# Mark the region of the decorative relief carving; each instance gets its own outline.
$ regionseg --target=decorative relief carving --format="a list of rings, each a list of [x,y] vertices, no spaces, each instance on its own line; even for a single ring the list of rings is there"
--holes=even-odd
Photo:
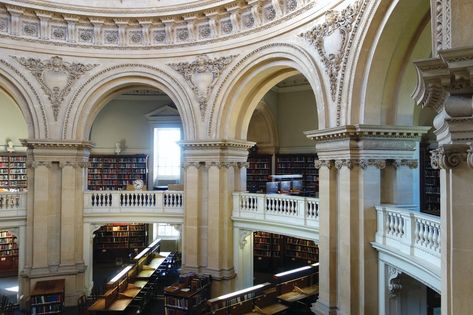
[[[451,0],[436,0],[433,9],[432,7],[433,15],[433,21],[434,25],[433,29],[434,33],[434,56],[438,51],[451,48]]]
[[[66,40],[67,27],[62,27],[54,26],[56,27],[52,27],[51,32],[52,36],[52,39],[59,40]]]
[[[251,28],[255,24],[255,20],[252,14],[246,14],[242,16],[242,20],[243,24],[246,28]]]
[[[39,33],[38,27],[39,27],[37,23],[25,22],[23,24],[23,34],[30,37],[38,37],[38,31]]]
[[[396,268],[389,265],[386,265],[388,274],[388,288],[390,296],[397,296],[401,290],[402,288],[401,279],[400,277],[403,273]]]
[[[251,235],[253,233],[252,231],[244,230],[240,230],[239,237],[239,246],[241,250],[243,250],[248,242],[247,237]]]
[[[458,166],[463,162],[467,162],[467,157],[470,158],[470,152],[471,148],[466,144],[447,144],[439,146],[437,149],[431,151],[431,164],[432,168],[437,169],[450,169],[454,168]]]
[[[204,118],[207,107],[207,103],[212,89],[224,69],[232,62],[236,55],[211,59],[206,55],[201,55],[194,61],[190,63],[188,62],[183,62],[175,64],[167,64],[173,69],[181,74],[190,85],[198,100],[202,118]]]
[[[353,164],[351,160],[345,159],[341,160],[335,160],[334,165],[335,163],[335,167],[339,170],[344,166],[351,170],[353,168]]]
[[[104,31],[104,40],[105,44],[118,44],[118,42],[119,36],[118,31],[114,31],[106,30],[108,31]]]
[[[311,30],[299,35],[304,38],[316,48],[325,67],[326,72],[329,77],[331,97],[335,102],[338,89],[338,81],[342,68],[342,64],[349,52],[351,44],[350,35],[355,32],[357,28],[356,22],[358,16],[360,16],[364,7],[363,1],[359,0],[346,8],[340,12],[334,11],[327,11],[326,16],[326,22],[315,27]]]
[[[78,31],[78,36],[79,42],[86,43],[93,43],[94,39],[94,33],[93,29],[89,29],[79,28]]]
[[[60,106],[64,99],[69,93],[74,82],[82,76],[86,72],[97,66],[93,64],[72,63],[64,61],[61,57],[57,56],[52,57],[48,60],[42,61],[40,59],[11,56],[15,60],[29,70],[38,81],[41,87],[48,97],[51,102],[55,121],[57,121]]]
[[[209,38],[211,34],[211,29],[209,25],[205,24],[206,25],[200,25],[199,28],[199,34],[200,38]]]
[[[204,166],[206,164],[203,162],[197,162],[194,161],[190,162],[185,162],[183,168],[186,169],[190,167],[193,167],[199,169],[199,168]]]
[[[275,19],[276,15],[276,11],[272,5],[271,5],[264,8],[264,16],[267,21],[271,21]]]
[[[335,166],[339,171],[342,167],[346,167],[349,169],[353,169],[353,167],[358,166],[362,169],[364,170],[371,166],[375,167],[378,169],[384,169],[386,166],[386,160],[382,159],[342,159],[338,160],[334,161]],[[326,167],[331,167],[330,164]],[[320,164],[319,168],[323,165],[321,164]],[[316,165],[316,169],[317,167],[319,165]],[[326,163],[330,161],[325,162]]]
[[[219,169],[223,168],[227,168],[227,169],[232,167],[235,168],[239,168],[241,162],[237,162],[219,161],[212,161],[208,162],[205,162],[205,164],[206,168],[215,167],[216,167]]]
[[[129,41],[134,44],[142,44],[143,40],[143,33],[140,29],[138,32],[138,30],[136,31],[130,31],[129,34]]]
[[[409,167],[410,169],[414,169],[418,167],[418,162],[417,160],[403,159],[399,160],[393,160],[391,161],[391,165],[396,169],[403,166]]]
[[[186,41],[189,37],[189,33],[188,29],[184,28],[180,29],[177,29],[176,34],[177,34],[177,38],[181,41]]]
[[[221,22],[221,29],[224,34],[230,34],[233,30],[233,26],[230,20],[226,20]]]
[[[331,169],[334,165],[334,161],[332,160],[314,160],[314,165],[316,169],[321,169],[319,168],[325,167],[329,169]]]
[[[287,0],[286,5],[287,11],[295,11],[293,10],[297,9],[297,4],[298,6],[297,0]]]
[[[8,19],[6,18],[0,18],[0,32],[4,32],[5,33],[9,32],[9,27],[8,29],[9,24],[8,23]]]
[[[166,34],[165,30],[154,31],[154,40],[159,43],[165,42],[166,38]]]

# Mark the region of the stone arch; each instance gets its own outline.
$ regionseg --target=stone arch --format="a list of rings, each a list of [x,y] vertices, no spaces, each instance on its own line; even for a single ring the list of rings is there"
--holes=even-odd
[[[97,115],[104,106],[115,96],[131,88],[144,86],[159,89],[168,95],[176,106],[180,114],[182,122],[185,138],[187,140],[195,139],[198,133],[198,111],[196,112],[190,96],[192,93],[188,87],[184,87],[179,81],[164,71],[152,66],[140,64],[124,64],[111,67],[101,71],[89,79],[76,93],[73,97],[66,111],[63,128],[63,139],[88,139],[92,125]]]
[[[271,150],[272,154],[275,148],[279,147],[279,140],[278,133],[277,122],[273,114],[266,103],[262,99],[258,104],[250,121],[248,137],[248,140],[252,141],[256,141],[258,146],[258,150]],[[265,138],[264,144],[263,142],[261,147],[257,140],[258,139],[249,139],[250,135],[251,125],[254,121],[255,125],[255,133],[260,134],[264,133]]]
[[[365,36],[360,43],[358,48],[359,54],[354,61],[355,67],[353,78],[361,78],[352,80],[348,89],[352,93],[349,99],[346,118],[346,124],[355,124],[359,123],[368,124],[413,125],[415,111],[414,102],[406,103],[399,99],[403,80],[405,79],[406,71],[411,61],[411,57],[418,58],[413,52],[420,38],[430,37],[430,46],[426,48],[420,58],[428,58],[431,51],[430,20],[429,1],[423,0],[421,1],[406,1],[378,2],[368,19],[370,23],[366,29]],[[413,92],[415,88],[415,82],[409,93]],[[414,71],[414,67],[408,71]]]
[[[0,87],[8,96],[12,98],[19,108],[26,122],[29,138],[48,138],[48,129],[45,112],[40,98],[31,84],[23,75],[11,65],[3,60],[0,60]]]
[[[288,43],[271,43],[258,48],[239,59],[227,73],[222,82],[216,89],[216,94],[211,100],[212,107],[208,124],[208,136],[227,139],[240,139],[245,140],[247,136],[247,131],[251,117],[256,107],[265,94],[277,83],[300,72],[308,80],[314,92],[317,106],[318,124],[319,128],[324,128],[328,124],[329,112],[326,107],[327,101],[327,93],[321,77],[321,70],[312,57],[305,49],[296,44]]]

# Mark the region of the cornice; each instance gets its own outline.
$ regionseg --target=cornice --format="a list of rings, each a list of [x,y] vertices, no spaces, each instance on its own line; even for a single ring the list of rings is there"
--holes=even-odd
[[[418,139],[430,129],[430,127],[419,126],[417,127],[391,126],[368,125],[358,124],[356,125],[349,125],[338,127],[304,132],[308,138],[317,142],[331,141],[351,139],[372,138],[397,139]]]
[[[228,40],[264,31],[296,17],[313,7],[316,1],[311,0],[283,0],[281,4],[281,14],[271,15],[265,15],[266,9],[272,9],[275,3],[261,0],[257,3],[248,4],[240,1],[220,1],[211,8],[200,7],[190,12],[186,11],[173,13],[167,10],[159,12],[154,15],[146,11],[147,15],[118,16],[110,15],[99,17],[88,14],[80,14],[63,11],[52,11],[51,9],[28,6],[24,3],[15,2],[16,6],[12,6],[9,1],[2,1],[9,10],[0,15],[0,37],[23,41],[61,46],[107,49],[149,49],[179,47],[207,44],[217,41]],[[38,14],[53,17],[40,22],[37,18]],[[264,10],[253,10],[253,6],[261,6]],[[12,12],[17,15],[15,19],[11,18]],[[214,12],[210,17],[209,10]]]
[[[180,144],[184,150],[194,150],[217,149],[228,149],[226,148],[241,149],[248,150],[257,143],[254,142],[238,140],[225,141],[227,140],[220,141],[218,140],[209,140],[207,141],[181,141]]]
[[[30,149],[39,149],[37,148],[46,149],[90,149],[95,145],[91,142],[87,141],[70,140],[38,139],[20,139],[22,145]]]

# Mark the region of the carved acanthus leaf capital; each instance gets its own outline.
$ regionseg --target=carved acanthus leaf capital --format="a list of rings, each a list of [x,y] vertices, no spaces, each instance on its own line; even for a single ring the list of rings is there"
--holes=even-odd
[[[240,230],[239,241],[239,245],[241,250],[243,250],[248,242],[247,237],[251,235],[252,233],[252,231],[244,230]]]
[[[27,58],[14,56],[10,56],[32,73],[32,74],[37,80],[41,87],[48,97],[51,103],[55,121],[57,121],[60,107],[65,97],[69,94],[74,83],[85,73],[97,66],[97,64],[86,64],[64,61],[60,56],[54,56],[47,60],[42,60],[34,58]]]
[[[396,169],[397,169],[404,166],[407,167],[411,168],[409,169],[414,169],[418,167],[418,161],[414,159],[395,159],[397,160],[392,160],[390,164]]]
[[[388,285],[389,293],[391,296],[395,296],[399,293],[402,288],[401,280],[400,276],[402,275],[402,272],[393,266],[387,265],[388,281]]]
[[[432,168],[437,169],[450,169],[455,168],[463,162],[467,162],[467,155],[469,159],[471,147],[466,144],[447,144],[439,146],[437,149],[431,151],[431,164]]]
[[[189,167],[193,167],[197,169],[199,169],[201,167],[205,165],[206,164],[196,161],[191,161],[189,162],[185,162],[183,166],[184,169],[188,169]]]
[[[314,160],[314,165],[316,169],[321,169],[319,168],[325,167],[329,169],[331,169],[334,165],[334,161],[332,160]]]

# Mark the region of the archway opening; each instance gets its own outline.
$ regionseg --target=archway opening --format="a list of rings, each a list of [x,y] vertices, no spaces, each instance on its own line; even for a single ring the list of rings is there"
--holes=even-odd
[[[24,269],[25,235],[18,232],[24,230],[26,215],[27,175],[26,170],[26,148],[22,146],[20,139],[28,138],[29,130],[26,121],[18,104],[6,91],[0,88],[0,203],[0,210],[3,217],[15,217],[13,221],[4,221],[0,229],[0,295],[5,296],[10,303],[16,303],[20,293],[19,285],[19,274]]]

